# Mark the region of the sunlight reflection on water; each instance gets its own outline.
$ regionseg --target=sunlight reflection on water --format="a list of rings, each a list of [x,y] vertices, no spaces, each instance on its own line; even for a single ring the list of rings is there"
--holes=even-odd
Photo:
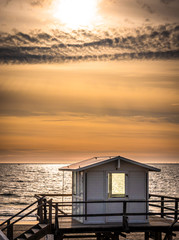
[[[19,211],[27,205],[35,201],[34,195],[40,193],[49,193],[53,194],[64,193],[71,193],[71,172],[66,172],[64,173],[58,170],[58,169],[64,165],[60,164],[0,164],[0,170],[1,174],[0,179],[0,214],[2,221],[7,215],[11,215]],[[150,193],[159,194],[163,194],[171,196],[177,196],[179,192],[179,186],[178,182],[179,178],[179,164],[155,164],[154,166],[161,169],[161,172],[150,172],[149,189]],[[64,180],[64,186],[62,185]]]

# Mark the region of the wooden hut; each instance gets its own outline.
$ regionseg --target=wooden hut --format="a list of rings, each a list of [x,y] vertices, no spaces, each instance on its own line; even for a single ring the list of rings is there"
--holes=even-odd
[[[148,179],[148,171],[160,171],[160,169],[141,163],[119,156],[115,157],[96,157],[67,166],[58,170],[68,171],[72,171],[72,201],[74,202],[72,206],[72,214],[76,215],[83,214],[108,214],[108,216],[87,217],[76,217],[75,219],[84,224],[100,224],[122,222],[122,216],[109,216],[110,214],[123,212],[123,201],[128,200],[148,200],[149,196]],[[148,203],[135,201],[129,203],[127,206],[127,212],[134,213],[141,213],[148,212]],[[148,217],[143,215],[139,216],[129,216],[128,221],[130,223],[148,223]],[[86,202],[84,203],[76,203],[78,202]]]

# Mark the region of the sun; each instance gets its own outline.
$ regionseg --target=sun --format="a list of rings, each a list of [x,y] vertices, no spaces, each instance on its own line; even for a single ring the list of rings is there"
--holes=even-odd
[[[54,17],[58,19],[61,23],[72,29],[76,29],[84,27],[89,27],[93,25],[98,24],[99,20],[98,7],[99,0],[59,0],[56,5],[54,13]]]

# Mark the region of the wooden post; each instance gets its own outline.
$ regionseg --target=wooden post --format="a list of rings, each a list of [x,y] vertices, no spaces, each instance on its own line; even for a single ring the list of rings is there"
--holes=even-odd
[[[153,239],[158,240],[162,240],[161,236],[162,238],[161,233],[162,232],[155,232],[155,238]]]
[[[38,214],[40,219],[39,220],[40,223],[43,223],[43,215],[42,206],[39,205],[42,205],[42,199],[39,199],[38,202]],[[40,207],[39,208],[39,206],[40,206]]]
[[[125,201],[123,201],[123,227],[126,232],[129,232],[128,219],[127,215],[126,217],[127,202]]]
[[[127,202],[123,201],[123,228],[125,229],[126,228],[125,224],[126,210],[126,203]]]
[[[161,218],[164,218],[164,197],[162,195],[161,200]]]
[[[52,200],[53,199],[49,200],[49,224],[52,224]]]
[[[10,224],[10,220],[7,221],[7,225],[10,225],[8,228],[7,226],[7,237],[9,240],[13,240],[13,225],[11,225]]]
[[[44,204],[43,208],[44,212],[44,222],[48,221],[47,220],[47,207],[46,209],[47,200],[45,199],[43,200]]]
[[[145,237],[144,238],[145,240],[149,240],[149,232],[145,232]]]
[[[172,240],[173,238],[172,233],[168,235],[168,240]]]
[[[58,203],[56,203],[55,210],[55,234],[58,235],[59,224],[58,219]]]
[[[59,233],[58,235],[54,235],[54,240],[63,240],[63,233]]]
[[[178,199],[175,199],[175,218],[174,216],[175,220],[177,220],[178,216]]]
[[[96,233],[96,236],[97,240],[101,240],[101,234],[100,233]]]
[[[114,232],[112,239],[115,240],[119,240],[119,234],[115,233]]]

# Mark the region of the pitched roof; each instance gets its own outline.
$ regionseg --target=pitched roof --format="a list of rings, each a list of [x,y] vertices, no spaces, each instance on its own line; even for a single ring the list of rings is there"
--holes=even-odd
[[[98,166],[110,162],[117,160],[122,160],[122,161],[137,165],[144,168],[148,169],[150,171],[155,171],[159,172],[161,170],[159,169],[145,164],[132,160],[119,156],[114,156],[112,157],[93,157],[93,158],[78,162],[61,168],[59,168],[59,170],[66,171],[81,171]]]

